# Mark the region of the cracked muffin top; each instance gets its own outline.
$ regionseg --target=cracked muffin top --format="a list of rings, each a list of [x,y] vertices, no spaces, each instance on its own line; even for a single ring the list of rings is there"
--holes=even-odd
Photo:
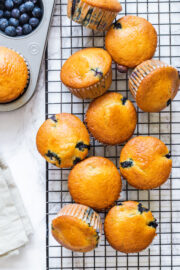
[[[25,61],[22,56],[21,56],[16,52],[8,48],[4,47],[0,47],[0,103],[7,103],[12,101],[19,97],[24,91],[28,81],[28,70],[27,65]]]
[[[96,7],[101,8],[106,10],[110,10],[114,12],[120,12],[122,9],[122,7],[118,0],[84,0],[82,1],[94,7]]]
[[[121,252],[126,253],[133,253],[142,251],[150,245],[156,235],[156,228],[158,225],[150,210],[146,208],[140,203],[133,201],[126,201],[117,206],[113,207],[106,216],[104,225],[105,235],[110,245],[115,249]]]
[[[152,58],[155,52],[157,45],[157,34],[155,29],[150,22],[143,18],[136,16],[125,16],[115,22],[107,33],[105,40],[105,45],[107,50],[110,54],[115,62],[120,65],[132,68],[144,61]]]
[[[148,136],[139,136],[130,140],[123,148],[120,155],[120,170],[123,176],[128,182],[128,183],[136,188],[141,189],[152,189],[158,187],[164,183],[168,178],[171,171],[172,165],[172,161],[170,158],[170,154],[168,149],[164,143],[160,140],[154,137]]]
[[[102,157],[90,157],[76,165],[71,171],[68,178],[68,185],[69,191],[72,197],[76,203],[83,204],[98,210],[102,210],[109,207],[113,205],[116,200],[118,199],[122,184],[120,175],[115,165],[109,159]]]
[[[83,252],[87,252],[92,250],[98,246],[100,238],[102,231],[102,225],[100,216],[92,209],[86,206],[78,204],[68,204],[63,207],[59,212],[56,218],[52,220],[52,234],[55,239],[63,246],[73,251]]]
[[[91,134],[100,142],[111,145],[119,144],[127,140],[132,136],[136,126],[137,121],[137,117],[136,112],[134,105],[120,94],[114,92],[110,92],[98,98],[91,102],[87,111],[85,120],[88,128]]]
[[[99,48],[88,48],[79,51],[73,54],[64,64],[61,71],[61,80],[66,86],[74,88],[81,88],[90,86],[96,83],[106,75],[111,69],[112,60],[111,57],[108,52],[103,49]]]
[[[46,120],[39,129],[37,135],[36,140],[37,148],[40,154],[49,162],[61,168],[67,168],[71,167],[76,164],[87,156],[90,145],[90,140],[88,132],[85,126],[78,117],[68,113],[57,114],[52,116],[51,118]]]

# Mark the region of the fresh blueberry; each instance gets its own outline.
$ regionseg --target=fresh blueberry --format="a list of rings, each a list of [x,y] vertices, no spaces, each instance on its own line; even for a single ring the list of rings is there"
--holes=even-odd
[[[34,8],[34,4],[30,1],[29,1],[25,3],[25,6],[26,12],[31,12]]]
[[[29,21],[29,17],[28,14],[24,13],[20,16],[19,20],[21,24],[25,24]]]
[[[42,14],[42,9],[38,7],[34,7],[33,12],[32,10],[32,14],[34,17],[41,18]]]
[[[4,14],[3,10],[0,10],[0,18],[2,18]]]
[[[23,30],[21,26],[19,26],[16,28],[16,32],[17,36],[21,36],[23,34]]]
[[[12,26],[17,27],[19,24],[19,20],[18,20],[14,18],[10,18],[9,21],[9,25]]]
[[[20,5],[22,4],[23,0],[13,0],[14,4],[19,6]]]
[[[5,29],[8,25],[8,20],[4,18],[1,18],[0,21],[0,28],[3,32]]]
[[[27,24],[26,24],[24,25],[23,26],[23,34],[27,35],[28,34],[32,32],[32,29],[31,25]]]
[[[5,6],[8,10],[12,10],[14,6],[14,4],[12,0],[6,0],[5,2]]]
[[[14,26],[8,26],[7,28],[6,26],[5,32],[8,36],[12,36],[12,37],[16,36],[16,30]]]
[[[19,9],[21,13],[25,13],[26,12],[25,5],[26,4],[23,4],[19,6]]]
[[[33,28],[37,27],[39,24],[39,19],[35,18],[30,18],[29,23]]]
[[[7,10],[7,11],[4,12],[4,17],[8,19],[11,17],[11,12]]]
[[[16,18],[17,20],[20,16],[20,12],[19,9],[15,8],[16,9],[13,9],[11,13],[12,17]]]

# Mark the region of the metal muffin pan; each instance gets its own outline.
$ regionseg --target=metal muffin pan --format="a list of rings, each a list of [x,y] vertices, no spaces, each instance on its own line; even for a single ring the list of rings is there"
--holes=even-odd
[[[30,71],[30,79],[28,87],[26,91],[19,98],[14,101],[10,102],[11,103],[0,104],[0,112],[11,111],[19,108],[28,102],[35,92],[38,78],[41,64],[46,45],[48,31],[53,12],[53,8],[55,4],[55,0],[42,0],[43,6],[43,15],[41,21],[39,25],[33,32],[28,35],[20,37],[10,37],[5,35],[4,33],[0,32],[0,46],[4,46],[12,49],[18,52],[24,57],[28,64]]]

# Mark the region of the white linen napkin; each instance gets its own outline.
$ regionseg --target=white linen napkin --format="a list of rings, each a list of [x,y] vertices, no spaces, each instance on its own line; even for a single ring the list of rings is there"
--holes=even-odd
[[[29,241],[29,237],[33,231],[31,223],[24,206],[21,196],[11,174],[10,170],[7,165],[0,154],[0,260],[2,257],[9,256],[13,254],[19,254],[19,248],[25,245]]]

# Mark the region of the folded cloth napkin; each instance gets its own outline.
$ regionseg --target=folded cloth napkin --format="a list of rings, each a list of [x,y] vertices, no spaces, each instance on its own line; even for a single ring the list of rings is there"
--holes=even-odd
[[[0,260],[2,257],[9,256],[13,254],[19,254],[19,248],[25,245],[29,241],[29,237],[33,231],[31,223],[26,211],[21,197],[17,187],[14,181],[9,168],[3,159],[0,154]]]

